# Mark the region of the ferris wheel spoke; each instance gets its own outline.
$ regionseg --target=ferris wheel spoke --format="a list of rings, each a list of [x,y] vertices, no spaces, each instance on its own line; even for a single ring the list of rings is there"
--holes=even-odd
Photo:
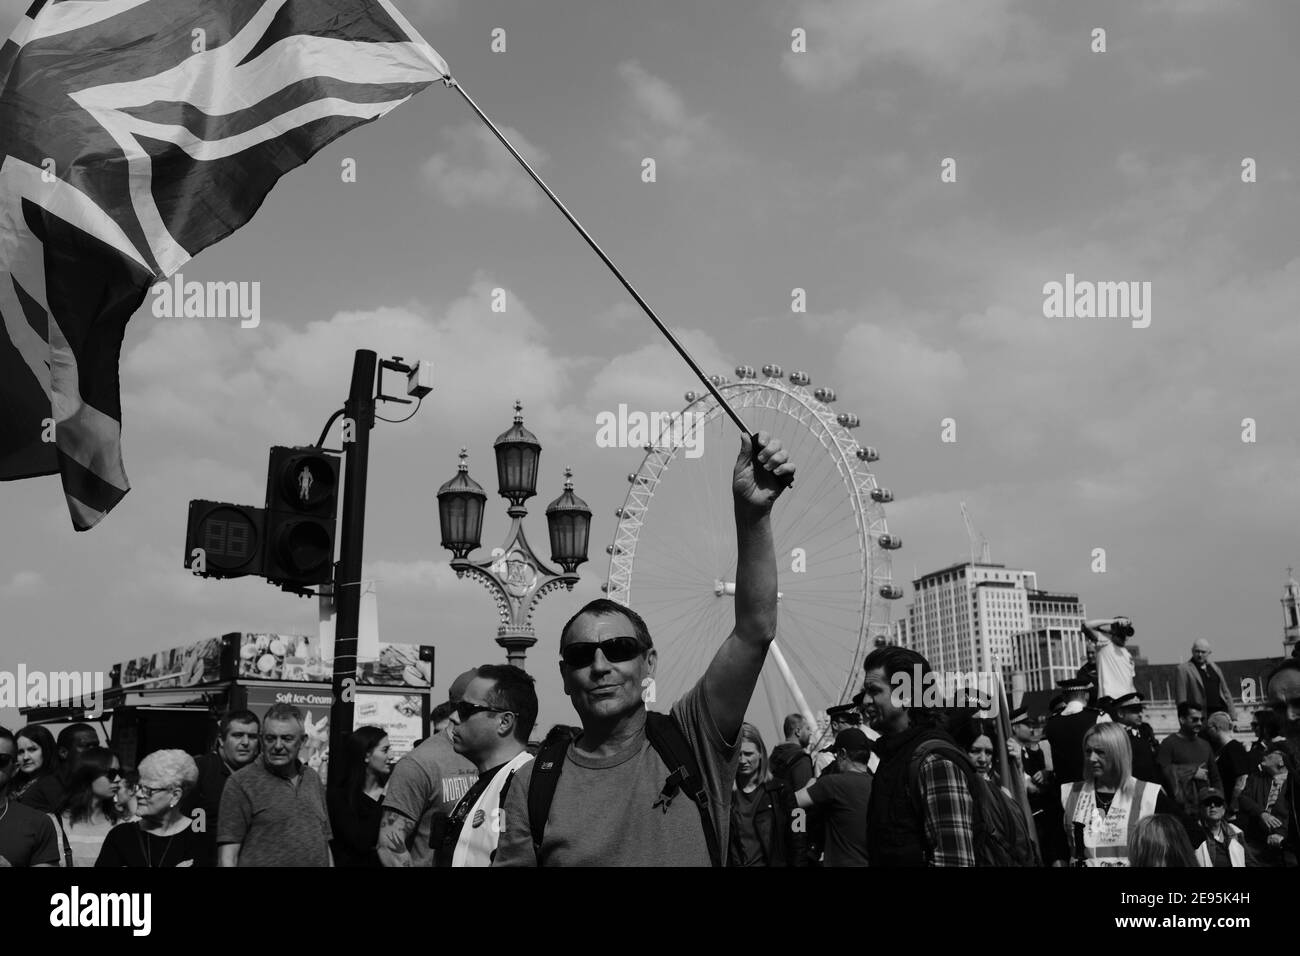
[[[682,582],[684,586],[686,581],[699,582],[695,585],[701,588],[711,587],[718,574],[717,569],[706,569],[690,558],[684,555],[677,559],[662,561],[650,558],[648,554],[643,557],[639,555],[634,561],[634,567],[639,569],[649,578],[654,578],[661,581],[675,581]]]
[[[803,523],[813,508],[821,506],[828,497],[838,489],[843,490],[843,481],[837,470],[817,476],[816,483],[811,492],[803,489],[796,499],[799,503],[799,511],[792,510],[790,515],[786,522],[786,526],[802,529]]]
[[[824,628],[831,629],[841,629],[844,624],[844,614],[837,620],[833,617],[828,617],[819,612],[820,608],[816,607],[800,607],[795,614],[789,615],[798,620],[817,624]],[[855,604],[852,609],[856,612],[859,606]]]
[[[826,508],[824,513],[815,523],[811,523],[805,528],[801,528],[802,533],[810,539],[829,533],[834,530],[847,518],[851,516],[851,508],[839,507],[841,508]],[[843,488],[841,483],[839,486],[831,486],[825,493],[826,497],[836,496],[836,492],[844,494]],[[858,540],[856,520],[853,524],[853,539]]]
[[[856,647],[841,646],[841,651],[845,656],[841,658],[842,663],[834,667],[823,668],[819,673],[824,683],[824,689],[833,703],[839,703],[846,688],[854,682],[855,675],[851,669],[856,663]],[[802,622],[797,629],[803,631]]]
[[[842,537],[830,541],[823,547],[819,549],[818,556],[824,561],[832,559],[853,559],[858,562],[864,557],[858,543],[860,539],[855,533],[852,538]],[[833,548],[840,550],[829,550]]]
[[[809,690],[815,690],[819,696],[812,698],[820,702],[831,699],[832,695],[828,689],[823,676],[817,670],[810,668],[804,658],[798,642],[792,641],[780,645],[790,664],[806,700],[810,697]],[[815,710],[824,710],[828,705],[813,706]]]
[[[717,600],[710,594],[693,600],[688,600],[679,604],[681,610],[671,616],[666,616],[663,621],[656,622],[655,628],[666,636],[677,632],[679,622],[689,619],[701,619],[709,609],[709,602]],[[652,637],[655,631],[651,631]]]

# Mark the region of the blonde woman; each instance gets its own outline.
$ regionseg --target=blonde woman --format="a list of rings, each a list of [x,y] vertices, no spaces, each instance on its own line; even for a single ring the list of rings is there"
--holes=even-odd
[[[795,797],[784,783],[773,778],[770,771],[768,753],[759,731],[753,724],[744,723],[741,730],[740,752],[732,798],[738,827],[728,865],[783,867],[801,867],[806,865],[806,846],[802,827],[795,828]],[[743,851],[743,861],[737,858],[737,850]]]
[[[1121,725],[1111,722],[1093,726],[1083,738],[1084,781],[1062,784],[1061,797],[1064,810],[1064,824],[1071,865],[1085,867],[1130,867],[1129,847],[1139,821],[1156,813],[1177,813],[1177,809],[1158,784],[1138,780],[1132,776],[1132,752],[1128,736]]]
[[[1140,820],[1134,829],[1130,850],[1131,865],[1135,867],[1162,868],[1179,867],[1186,868],[1200,865],[1191,845],[1186,829],[1179,817],[1167,814],[1154,814]]]

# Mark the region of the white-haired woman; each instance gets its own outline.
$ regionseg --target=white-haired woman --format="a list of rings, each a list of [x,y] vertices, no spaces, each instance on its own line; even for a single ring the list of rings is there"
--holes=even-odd
[[[104,868],[133,867],[153,868],[210,865],[211,849],[205,834],[196,832],[191,818],[183,815],[179,808],[183,797],[198,783],[198,769],[193,759],[182,750],[158,750],[143,759],[138,768],[140,781],[136,786],[136,809],[140,819],[114,827],[106,839],[95,866]]]

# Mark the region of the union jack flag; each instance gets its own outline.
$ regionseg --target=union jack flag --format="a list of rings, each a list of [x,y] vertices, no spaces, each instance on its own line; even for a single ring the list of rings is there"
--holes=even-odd
[[[117,364],[126,323],[156,281],[169,277],[200,251],[248,223],[278,179],[354,126],[375,120],[436,80],[449,77],[448,65],[387,0],[37,0],[0,52],[0,454],[0,481],[59,473],[76,530],[93,527],[130,489],[120,455],[121,414]]]

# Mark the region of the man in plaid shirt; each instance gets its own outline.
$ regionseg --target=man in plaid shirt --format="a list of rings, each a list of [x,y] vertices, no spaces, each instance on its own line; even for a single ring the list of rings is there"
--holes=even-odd
[[[868,854],[871,866],[977,866],[974,842],[975,803],[962,769],[940,751],[922,755],[916,774],[909,772],[914,753],[925,741],[936,740],[961,750],[944,729],[941,709],[923,706],[927,686],[932,695],[942,692],[925,679],[932,669],[924,656],[905,648],[890,646],[873,650],[864,663],[864,705],[873,728],[882,735],[875,748],[882,761],[876,773],[868,816]]]

